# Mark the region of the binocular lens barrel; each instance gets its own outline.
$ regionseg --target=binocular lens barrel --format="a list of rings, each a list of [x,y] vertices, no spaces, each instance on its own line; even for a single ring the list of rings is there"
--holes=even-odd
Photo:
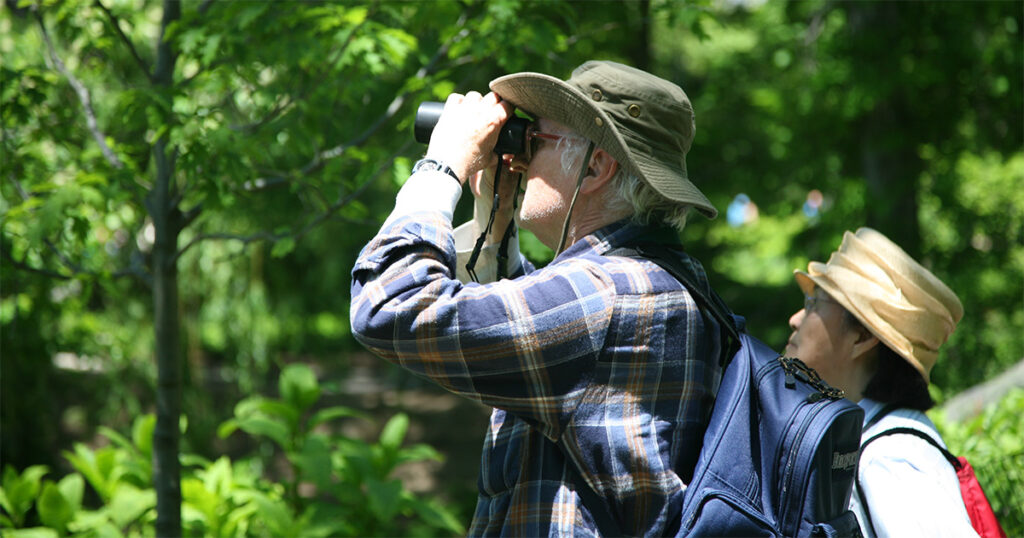
[[[512,116],[501,128],[494,152],[499,155],[510,154],[519,155],[525,152],[527,131],[530,121],[524,118]],[[431,135],[444,109],[444,103],[440,102],[426,101],[419,105],[414,122],[414,139],[420,143],[429,143]]]

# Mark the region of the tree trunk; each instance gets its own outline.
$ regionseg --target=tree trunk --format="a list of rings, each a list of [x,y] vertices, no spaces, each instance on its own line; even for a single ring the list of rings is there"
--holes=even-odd
[[[651,55],[650,51],[651,41],[651,17],[650,0],[640,0],[638,7],[640,18],[640,23],[639,34],[630,53],[634,66],[645,71],[650,71],[651,67]]]
[[[154,226],[155,240],[152,255],[154,281],[153,290],[157,370],[157,418],[153,442],[153,477],[157,501],[156,535],[162,537],[178,537],[182,535],[179,449],[181,400],[181,379],[180,340],[178,309],[177,251],[181,220],[175,199],[174,174],[174,159],[169,156],[168,134],[166,128],[154,144],[155,181],[147,199],[147,206]],[[176,0],[165,0],[161,30],[154,72],[155,90],[170,93],[176,55],[164,38],[168,25],[180,17],[180,3]],[[169,115],[164,118],[164,126],[169,128],[172,119]]]
[[[981,413],[988,407],[997,403],[1012,390],[1024,387],[1024,357],[1019,362],[994,378],[965,390],[943,404],[942,408],[947,420],[954,422],[963,422],[971,419]]]
[[[897,98],[891,98],[870,113],[866,119],[862,133],[862,164],[868,199],[866,203],[866,225],[882,232],[916,259],[920,259],[920,233],[916,195],[919,177],[923,170],[923,164],[916,152],[916,146],[906,141],[893,140],[893,133],[899,133],[906,114],[904,104]]]
[[[848,53],[857,58],[871,58],[870,63],[856,64],[858,75],[873,87],[879,88],[870,109],[861,117],[855,142],[859,147],[861,171],[866,184],[865,225],[875,228],[886,235],[915,258],[919,258],[921,233],[918,221],[917,186],[925,165],[917,152],[922,140],[906,139],[908,132],[917,132],[928,123],[929,117],[916,110],[912,101],[916,96],[908,81],[887,82],[885,78],[902,72],[900,60],[921,36],[907,31],[907,24],[912,17],[901,3],[869,2],[840,3],[849,20]],[[888,51],[878,43],[892,43],[895,51],[890,54],[879,54]]]

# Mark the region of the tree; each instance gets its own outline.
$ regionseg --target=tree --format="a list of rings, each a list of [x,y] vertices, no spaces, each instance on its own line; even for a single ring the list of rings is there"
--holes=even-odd
[[[189,432],[208,431],[228,415],[206,419],[198,410],[214,408],[203,375],[218,368],[237,394],[257,392],[289,357],[334,366],[339,351],[357,347],[347,334],[347,280],[352,261],[390,209],[394,194],[421,149],[407,135],[416,102],[442,99],[452,91],[482,90],[494,76],[525,69],[565,77],[586,58],[613,59],[645,67],[682,85],[697,110],[697,138],[688,160],[695,181],[722,210],[742,191],[760,206],[760,220],[741,227],[694,218],[686,233],[688,248],[709,267],[712,281],[736,310],[749,316],[754,333],[773,343],[786,336],[785,320],[799,302],[790,271],[835,249],[843,230],[869,223],[906,245],[958,291],[968,312],[936,370],[937,381],[952,390],[975,383],[1020,359],[1023,339],[1024,221],[1021,91],[1021,16],[1012,3],[727,3],[662,1],[617,3],[449,2],[288,2],[112,0],[8,0],[0,13],[0,116],[2,120],[0,305],[4,457],[26,467],[63,440],[54,433],[28,435],[30,428],[61,423],[68,404],[95,397],[110,413],[97,421],[159,409],[160,534],[176,534],[175,483],[179,415],[188,418]],[[96,377],[87,384],[52,367],[56,355]],[[807,218],[800,209],[814,188],[824,193],[819,214]],[[184,442],[207,443],[210,435],[193,434]]]
[[[390,24],[402,15],[403,7],[229,3],[184,4],[169,0],[161,4],[80,2],[28,6],[27,20],[16,21],[21,31],[34,22],[47,62],[62,76],[57,78],[29,53],[5,69],[5,134],[6,262],[19,269],[58,278],[99,280],[112,276],[135,276],[151,287],[157,382],[154,470],[157,493],[157,533],[166,536],[180,535],[179,436],[182,374],[178,268],[182,256],[203,240],[276,241],[276,253],[285,254],[298,238],[345,207],[387,167],[354,172],[364,161],[393,162],[395,147],[359,149],[396,114],[412,90],[402,86],[418,82],[423,87],[450,45],[462,36],[453,31],[432,61],[409,72],[416,39]],[[244,213],[245,196],[278,185],[301,197],[332,186],[339,194],[319,204],[312,216],[296,226],[248,234],[203,232],[219,210],[230,216]],[[133,239],[126,252],[106,257],[96,236],[120,234]],[[342,108],[356,113],[349,124],[326,124],[320,111]],[[120,203],[132,208],[125,223],[95,222],[93,217],[116,211]],[[79,115],[70,115],[60,101],[73,94]],[[281,138],[295,132],[295,144],[268,144],[268,139]],[[358,80],[341,89],[317,80]],[[54,158],[44,147],[65,146],[69,151]],[[369,79],[384,92],[364,94]],[[37,90],[28,102],[19,94],[21,89]],[[350,105],[364,96],[370,103],[359,109]],[[51,130],[55,114],[63,129]]]
[[[759,206],[759,220],[736,228],[723,221],[692,220],[687,235],[698,258],[711,263],[725,299],[749,319],[755,333],[780,346],[789,332],[784,321],[800,306],[791,270],[824,258],[840,244],[842,231],[870,225],[894,239],[958,292],[967,314],[944,351],[933,378],[951,393],[979,382],[1016,362],[1024,351],[1024,305],[1020,302],[1024,268],[1020,262],[1024,204],[1020,192],[1024,115],[1020,72],[1022,44],[1020,9],[1008,3],[801,2],[765,4],[752,9],[739,4],[704,22],[707,39],[677,38],[669,19],[655,26],[655,69],[676,74],[693,98],[697,117],[697,136],[691,154],[693,176],[719,208],[726,208],[737,194],[745,193]],[[822,204],[806,215],[800,210],[814,191],[823,197]]]
[[[151,346],[155,367],[154,483],[157,489],[157,533],[180,535],[179,422],[182,413],[183,357],[182,322],[193,323],[181,309],[197,300],[182,296],[181,267],[191,273],[212,240],[254,248],[267,243],[278,260],[319,229],[381,215],[398,179],[407,176],[412,148],[405,133],[416,100],[442,99],[455,88],[483,88],[494,75],[525,68],[558,72],[579,62],[550,54],[572,46],[565,29],[596,37],[613,35],[606,22],[574,28],[575,10],[567,5],[527,6],[517,2],[412,4],[379,2],[327,4],[121,0],[10,3],[3,22],[14,30],[19,46],[5,45],[3,108],[3,252],[5,289],[13,290],[4,327],[25,326],[41,308],[32,306],[26,283],[38,283],[40,295],[60,287],[40,279],[77,283],[62,299],[66,310],[89,316],[99,312],[100,329],[69,319],[80,335],[63,343],[74,349],[93,348],[101,357],[127,342],[97,344],[94,336],[107,330],[120,335],[116,322],[127,309],[143,306],[152,313],[128,322],[125,332],[152,324],[150,336],[122,336],[137,353]],[[351,260],[368,230],[335,244]],[[624,8],[604,6],[610,18]],[[43,334],[46,321],[37,320],[35,329]],[[476,69],[491,60],[491,70]]]

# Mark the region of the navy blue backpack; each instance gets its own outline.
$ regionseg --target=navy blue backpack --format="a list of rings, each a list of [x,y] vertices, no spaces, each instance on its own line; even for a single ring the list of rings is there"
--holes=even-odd
[[[820,378],[815,371],[797,359],[782,357],[763,343],[744,332],[743,319],[733,315],[712,289],[699,285],[689,269],[663,245],[649,245],[628,249],[618,249],[607,254],[649,259],[674,275],[691,293],[704,315],[713,317],[723,329],[723,361],[727,361],[693,477],[685,492],[678,534],[682,536],[762,536],[785,537],[802,536],[853,537],[862,536],[855,516],[848,508],[859,454],[863,411]],[[603,535],[622,535],[605,513],[596,517]]]

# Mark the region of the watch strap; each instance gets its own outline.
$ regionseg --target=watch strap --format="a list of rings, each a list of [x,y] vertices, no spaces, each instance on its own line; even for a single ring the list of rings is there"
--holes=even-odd
[[[440,171],[448,175],[457,181],[461,185],[462,182],[453,169],[442,162],[434,159],[425,158],[416,162],[411,172],[415,173],[421,170],[433,170]]]

